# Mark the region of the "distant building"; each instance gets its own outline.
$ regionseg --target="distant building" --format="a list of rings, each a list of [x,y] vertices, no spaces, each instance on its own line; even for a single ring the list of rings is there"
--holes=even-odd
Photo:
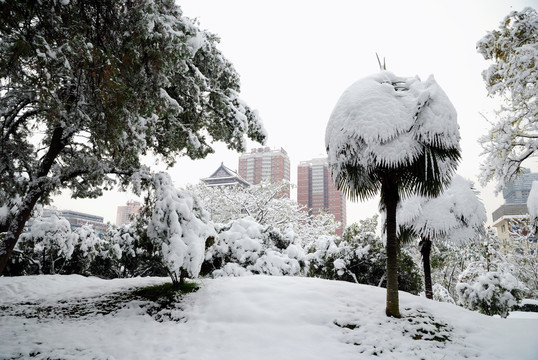
[[[529,228],[530,218],[527,212],[527,208],[525,204],[507,204],[503,205],[493,213],[493,225],[497,230],[497,234],[501,242],[508,240],[513,229],[514,224],[517,224],[517,228]]]
[[[319,158],[308,161],[303,161],[298,165],[297,196],[297,202],[301,205],[306,206],[309,210],[309,214],[316,215],[323,211],[330,214],[334,215],[336,220],[342,224],[340,235],[346,224],[346,201],[344,195],[337,189],[333,180],[330,175],[327,158]]]
[[[220,166],[210,177],[201,179],[207,186],[214,187],[223,187],[238,186],[249,187],[250,183],[248,182],[236,172],[232,170],[225,166],[222,162]]]
[[[282,148],[276,149],[272,149],[268,147],[251,149],[251,152],[242,154],[239,159],[239,175],[251,184],[256,185],[265,180],[269,180],[275,182],[290,181],[290,161],[286,151]],[[282,196],[290,198],[290,191],[289,187]]]
[[[526,233],[529,226],[530,219],[528,214],[527,201],[532,185],[532,181],[538,181],[538,173],[532,173],[526,168],[515,180],[505,186],[503,193],[505,204],[502,205],[492,213],[493,226],[497,229],[497,234],[502,243],[510,238],[510,234],[514,231],[514,226],[520,232]]]
[[[91,225],[96,233],[100,235],[104,234],[107,230],[108,226],[104,223],[104,219],[103,217],[80,212],[68,210],[44,209],[41,217],[49,217],[56,213],[58,217],[64,217],[70,223],[71,229],[79,228],[85,225]],[[32,217],[25,225],[25,231],[29,231],[34,220]]]
[[[104,218],[100,216],[88,214],[80,212],[69,210],[61,210],[59,213],[60,215],[68,220],[70,224],[72,229],[73,229],[87,225],[91,225],[96,233],[100,234],[104,234],[108,227],[104,222]]]
[[[532,181],[538,181],[538,173],[531,173],[529,169],[524,169],[522,173],[518,175],[516,179],[510,183],[506,185],[503,191],[503,196],[506,204],[526,204],[532,185]]]
[[[132,219],[131,220],[132,216],[136,215],[140,212],[141,204],[139,201],[129,200],[125,206],[118,206],[117,209],[116,221],[116,225],[119,226],[129,223]]]

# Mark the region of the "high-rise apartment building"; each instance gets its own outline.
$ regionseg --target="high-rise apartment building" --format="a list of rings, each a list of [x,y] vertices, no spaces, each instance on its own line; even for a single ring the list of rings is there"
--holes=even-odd
[[[239,175],[251,184],[255,185],[264,180],[270,180],[276,182],[282,181],[284,180],[290,182],[290,161],[286,151],[282,148],[276,149],[272,149],[268,147],[259,148],[251,149],[251,152],[242,154],[239,159]],[[290,198],[290,190],[288,189],[282,196]]]
[[[141,207],[141,203],[133,200],[129,200],[125,206],[118,206],[117,208],[116,225],[118,226],[129,223],[131,220],[131,216],[139,213]]]
[[[334,215],[336,220],[341,222],[342,226],[340,232],[346,227],[346,203],[344,195],[337,189],[330,175],[327,158],[319,158],[300,162],[297,172],[298,176],[297,185],[297,202],[301,205],[308,207],[310,213],[314,215],[318,214],[322,211]]]
[[[522,173],[515,178],[511,183],[507,183],[503,190],[503,196],[506,204],[526,204],[532,185],[533,181],[538,181],[538,173],[531,173],[529,169],[524,169]]]

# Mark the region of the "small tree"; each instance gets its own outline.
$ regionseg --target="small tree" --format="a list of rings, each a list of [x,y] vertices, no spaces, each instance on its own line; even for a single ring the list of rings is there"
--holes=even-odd
[[[358,81],[349,87],[338,101],[331,115],[326,132],[326,145],[331,172],[338,188],[344,191],[352,200],[369,198],[381,192],[381,207],[386,210],[387,254],[387,297],[386,312],[388,316],[400,317],[398,294],[398,249],[396,210],[401,196],[414,193],[426,196],[436,196],[449,183],[460,157],[459,134],[455,110],[448,98],[431,76],[425,83],[416,78],[401,78],[385,71]]]
[[[433,239],[459,245],[466,242],[477,241],[484,232],[484,224],[487,220],[485,207],[478,197],[471,182],[455,174],[450,185],[439,197],[429,198],[415,196],[404,200],[398,210],[398,220],[400,236],[404,238],[408,236],[420,238],[419,248],[422,256],[424,272],[425,292],[427,298],[433,299],[433,292],[431,274],[430,256]]]
[[[183,283],[186,276],[198,277],[204,258],[206,238],[217,235],[209,218],[209,214],[201,207],[198,200],[188,191],[176,189],[173,185],[170,176],[165,173],[159,173],[154,176],[154,203],[151,218],[148,225],[147,232],[148,236],[155,244],[159,244],[162,252],[162,262],[175,285]]]

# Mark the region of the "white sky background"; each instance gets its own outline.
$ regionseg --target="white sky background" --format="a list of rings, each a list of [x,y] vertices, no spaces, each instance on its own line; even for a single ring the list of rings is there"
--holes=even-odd
[[[387,69],[400,76],[418,75],[423,81],[432,73],[457,109],[461,136],[462,159],[457,173],[474,181],[488,212],[488,222],[491,223],[491,212],[503,203],[502,195],[495,196],[492,183],[482,189],[477,182],[481,149],[476,140],[489,128],[481,113],[494,120],[493,110],[499,102],[489,99],[480,73],[489,65],[476,50],[476,42],[489,31],[494,30],[509,12],[529,6],[536,8],[537,1],[464,0],[442,1],[355,1],[351,0],[313,1],[185,0],[178,0],[186,17],[198,19],[201,27],[221,37],[220,49],[240,73],[242,98],[253,108],[257,109],[268,133],[267,146],[274,148],[283,147],[288,153],[291,163],[291,182],[296,183],[298,162],[326,155],[324,140],[326,125],[333,108],[343,91],[354,82],[379,70],[375,54],[386,58]],[[226,149],[224,144],[215,144],[216,153],[203,160],[192,161],[187,158],[180,159],[175,167],[168,170],[178,187],[196,183],[214,172],[221,162],[233,169],[238,169],[238,153]],[[69,209],[104,216],[105,221],[115,222],[116,208],[132,198],[131,194],[108,192],[103,198],[92,200],[72,200],[65,191],[62,196],[56,197],[54,205],[61,209]],[[362,203],[347,203],[348,225],[377,213],[378,198]],[[249,149],[260,145],[249,141]]]

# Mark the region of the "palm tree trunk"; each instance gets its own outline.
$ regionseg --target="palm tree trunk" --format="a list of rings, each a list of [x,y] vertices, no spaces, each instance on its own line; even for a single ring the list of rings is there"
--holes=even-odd
[[[425,294],[428,299],[433,299],[433,295],[431,273],[430,255],[431,251],[431,241],[429,237],[423,237],[419,244],[423,262],[424,273],[425,289]]]
[[[382,202],[384,203],[386,211],[386,234],[387,238],[386,243],[387,260],[386,261],[387,288],[386,305],[386,315],[392,317],[400,318],[399,305],[398,282],[398,255],[399,247],[396,230],[397,225],[396,218],[396,212],[399,199],[398,188],[396,182],[387,176],[382,183],[382,187],[381,191],[382,197]]]

